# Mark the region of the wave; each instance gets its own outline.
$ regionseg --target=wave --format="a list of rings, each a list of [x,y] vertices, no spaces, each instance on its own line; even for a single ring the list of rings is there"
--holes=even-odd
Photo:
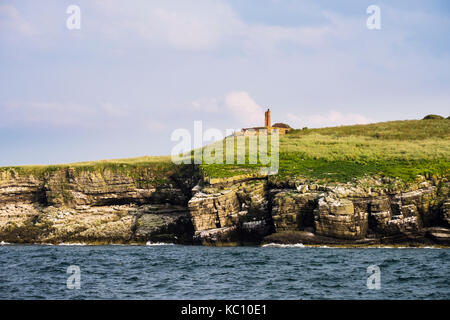
[[[2,242],[1,240],[0,245],[6,245],[10,244],[10,243],[3,241]]]
[[[262,245],[262,247],[271,248],[302,248],[306,247],[301,243],[293,244],[284,244],[270,243],[268,244]]]
[[[62,243],[57,244],[60,246],[85,246],[88,244],[84,243],[67,243],[62,242]]]
[[[148,241],[147,243],[146,241],[146,246],[162,246],[175,245],[172,243],[156,242],[152,242]]]

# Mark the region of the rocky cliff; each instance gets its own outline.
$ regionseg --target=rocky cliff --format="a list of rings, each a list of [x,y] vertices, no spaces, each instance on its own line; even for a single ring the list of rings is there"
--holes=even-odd
[[[169,241],[179,243],[192,242],[193,228],[186,202],[191,198],[191,188],[197,183],[198,175],[194,167],[187,167],[182,169],[164,171],[161,178],[161,169],[156,172],[149,168],[116,172],[106,169],[100,172],[79,170],[66,168],[46,173],[38,177],[31,175],[20,175],[14,170],[0,172],[0,241],[15,243],[65,242],[120,243],[155,241]]]
[[[397,191],[381,188],[375,190],[371,187],[366,188],[348,185],[328,186],[306,185],[299,186],[296,190],[288,189],[272,190],[272,215],[276,233],[266,238],[275,242],[285,239],[283,232],[289,232],[290,241],[306,243],[378,244],[389,243],[448,243],[449,237],[449,224],[448,213],[449,191],[448,182],[440,182],[436,184],[431,181],[424,181],[419,184],[414,184],[402,191]]]
[[[130,171],[117,171],[106,169],[100,171],[78,170],[70,167],[49,171],[39,175],[18,173],[15,169],[3,170],[0,174],[0,241],[15,243],[51,243],[70,242],[103,243],[140,243],[161,241],[187,244],[228,245],[271,242],[286,243],[362,245],[397,243],[450,245],[450,211],[449,184],[446,179],[422,179],[408,185],[373,178],[344,184],[322,184],[311,181],[276,181],[262,177],[211,181],[203,179],[194,165],[168,169],[162,173],[152,168],[141,168]]]
[[[428,180],[424,179],[406,186],[390,182],[390,186],[380,179],[368,179],[345,184],[318,184],[304,181],[276,182],[267,179],[218,184],[195,190],[193,197],[188,204],[195,230],[194,240],[206,244],[246,243],[245,241],[261,242],[319,244],[368,245],[400,243],[417,244],[449,244],[450,237],[449,202],[449,186],[446,180]]]

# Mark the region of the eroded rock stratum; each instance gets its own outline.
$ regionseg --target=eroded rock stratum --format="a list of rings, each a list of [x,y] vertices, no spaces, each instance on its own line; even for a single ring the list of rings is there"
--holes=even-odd
[[[449,184],[446,179],[422,179],[399,188],[386,186],[375,178],[343,184],[323,184],[309,181],[275,182],[266,177],[208,181],[202,178],[195,166],[188,166],[182,170],[168,171],[163,179],[155,179],[156,173],[149,169],[142,168],[133,172],[104,170],[100,172],[66,168],[57,170],[38,176],[18,174],[13,168],[0,172],[0,241],[12,243],[43,243],[82,242],[95,244],[110,243],[121,243],[170,242],[188,244],[223,245],[257,244],[267,242],[289,243],[362,245],[404,243],[419,245],[437,244],[450,245],[450,211]]]

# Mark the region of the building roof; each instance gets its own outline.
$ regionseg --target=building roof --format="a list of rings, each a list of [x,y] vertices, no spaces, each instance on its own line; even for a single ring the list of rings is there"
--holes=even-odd
[[[275,124],[271,127],[280,128],[285,128],[289,129],[292,128],[288,125],[283,123],[277,123]]]

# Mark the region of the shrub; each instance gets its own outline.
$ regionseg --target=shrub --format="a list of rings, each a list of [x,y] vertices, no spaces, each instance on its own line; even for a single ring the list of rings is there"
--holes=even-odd
[[[439,115],[438,115],[431,114],[426,116],[422,119],[425,120],[430,120],[443,119],[445,118]]]

